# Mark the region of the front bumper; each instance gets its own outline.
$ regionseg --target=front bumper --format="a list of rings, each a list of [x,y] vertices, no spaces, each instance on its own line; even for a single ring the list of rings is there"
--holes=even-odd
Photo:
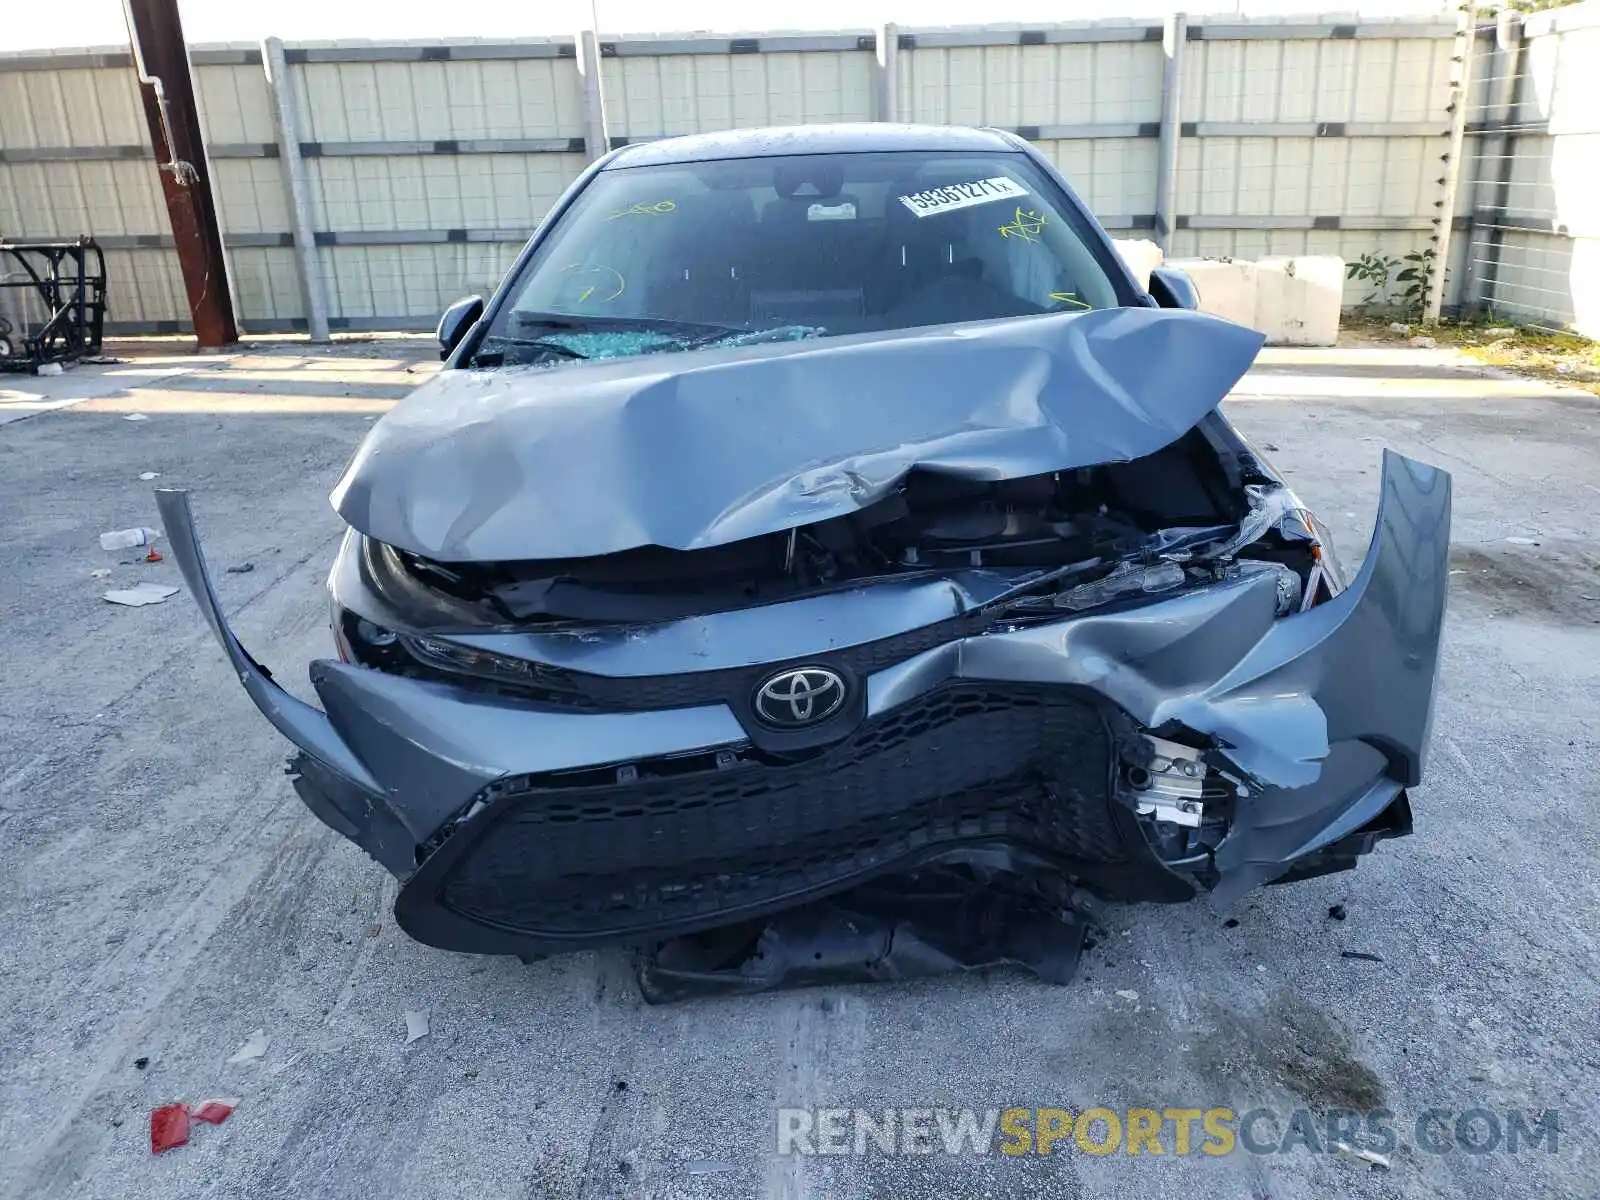
[[[1279,619],[1273,578],[1252,574],[1162,600],[1009,629],[990,626],[920,646],[906,640],[888,663],[852,648],[959,617],[972,598],[958,588],[914,587],[894,595],[895,619],[870,589],[671,625],[645,635],[567,642],[569,662],[608,678],[717,671],[730,682],[729,700],[625,711],[539,711],[521,699],[319,659],[310,668],[323,711],[287,696],[237,642],[219,610],[183,491],[157,492],[173,555],[257,708],[299,749],[297,790],[322,820],[362,847],[402,881],[396,919],[416,939],[450,949],[527,955],[691,933],[790,908],[878,877],[969,857],[1020,856],[1094,892],[1122,899],[1183,900],[1199,882],[1225,904],[1259,883],[1345,864],[1376,838],[1410,827],[1402,790],[1422,777],[1448,575],[1449,475],[1389,453],[1376,532],[1359,575],[1342,594],[1306,612]],[[1125,745],[1148,731],[1205,746],[1205,764],[1237,784],[1225,837],[1187,861],[1157,851],[1125,796]],[[747,678],[788,662],[847,662],[855,656],[860,707],[830,745],[790,758],[765,754],[734,710]]]

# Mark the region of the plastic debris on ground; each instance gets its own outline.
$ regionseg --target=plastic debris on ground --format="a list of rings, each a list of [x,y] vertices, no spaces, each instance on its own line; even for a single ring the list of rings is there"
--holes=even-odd
[[[142,481],[150,481],[160,477],[160,473],[152,471],[140,472],[139,479]]]
[[[405,1012],[406,1030],[405,1044],[408,1045],[430,1034],[429,1017],[427,1011],[419,1011],[409,1010]]]
[[[251,1033],[244,1043],[226,1060],[230,1065],[248,1062],[263,1058],[267,1053],[269,1041],[263,1029],[257,1029]]]
[[[226,568],[226,573],[235,574],[245,574],[254,571],[254,562],[247,562]]]
[[[104,532],[99,535],[99,542],[102,550],[113,551],[148,546],[159,536],[158,531],[143,527],[131,528]]]
[[[202,1101],[191,1110],[191,1116],[196,1120],[214,1125],[220,1125],[228,1118],[237,1106],[238,1102],[237,1098],[211,1098]]]
[[[1136,1001],[1140,998],[1140,994],[1136,990],[1128,989],[1118,989],[1115,994],[1120,998],[1130,1001]]]
[[[112,603],[125,606],[139,607],[163,602],[178,592],[178,586],[160,584],[146,581],[126,589],[114,589],[103,594],[103,598]]]
[[[109,577],[112,573],[111,568],[97,568],[90,571],[90,576],[97,579]]]
[[[1329,1142],[1330,1147],[1336,1151],[1358,1159],[1369,1164],[1375,1169],[1386,1171],[1390,1169],[1390,1161],[1388,1157],[1370,1150],[1339,1141]]]
[[[151,1153],[156,1154],[187,1144],[191,1130],[190,1119],[218,1126],[228,1119],[237,1106],[239,1100],[232,1098],[213,1098],[202,1101],[193,1107],[181,1102],[163,1105],[151,1111],[150,1126]]]
[[[37,374],[43,376],[55,376],[63,374],[64,369],[61,363],[54,362],[47,362],[39,365],[37,369]]]
[[[127,421],[143,421],[148,420],[148,415],[141,413],[128,413],[122,418]]]
[[[161,1106],[151,1111],[150,1122],[150,1140],[152,1153],[157,1154],[186,1144],[188,1140],[190,1110],[186,1104],[174,1103]]]
[[[1399,322],[1395,322],[1388,325],[1388,330],[1393,333],[1404,335],[1409,335],[1411,332],[1411,325]]]
[[[272,1075],[281,1074],[297,1065],[305,1056],[303,1052],[294,1054],[268,1068],[268,1073]]]
[[[1533,538],[1522,536],[1510,536],[1504,539],[1507,543],[1515,545],[1532,546],[1539,545],[1539,542]]]
[[[1435,339],[1429,336],[1424,335],[1421,335],[1410,338],[1408,344],[1415,348],[1435,348],[1437,344]]]

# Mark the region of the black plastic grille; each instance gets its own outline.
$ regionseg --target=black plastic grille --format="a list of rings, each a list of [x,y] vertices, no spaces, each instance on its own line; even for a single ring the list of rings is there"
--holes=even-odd
[[[525,688],[507,686],[500,690],[524,693],[544,704],[593,711],[644,710],[726,703],[737,707],[746,705],[758,681],[784,666],[821,661],[836,668],[844,668],[862,677],[880,671],[939,645],[980,632],[988,618],[980,614],[957,617],[872,642],[807,657],[711,671],[635,677],[611,677],[545,665],[540,666],[538,682]],[[473,678],[430,666],[429,671],[457,682]]]
[[[491,811],[458,836],[475,838],[451,865],[440,885],[440,901],[466,917],[535,934],[620,933],[770,903],[801,892],[838,886],[918,852],[971,841],[1003,839],[1056,855],[1103,863],[1121,861],[1124,852],[1109,808],[1110,746],[1104,722],[1094,705],[1064,690],[960,686],[938,690],[886,715],[816,757],[786,765],[758,764],[651,779],[644,763],[638,783],[588,787],[539,787],[534,779],[513,782]]]

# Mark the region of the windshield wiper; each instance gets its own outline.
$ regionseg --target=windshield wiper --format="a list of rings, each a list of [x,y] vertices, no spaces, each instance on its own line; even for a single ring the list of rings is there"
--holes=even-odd
[[[571,332],[627,332],[656,333],[673,340],[689,340],[709,336],[721,336],[750,332],[739,327],[672,319],[626,316],[590,315],[528,311],[512,311],[509,322],[516,328]]]
[[[753,345],[792,340],[796,341],[824,335],[826,331],[823,327],[792,324],[761,329],[732,329],[709,335],[692,343],[697,349],[736,340],[742,345]]]
[[[562,343],[546,339],[520,339],[501,336],[487,340],[493,343],[531,349],[550,356],[568,360],[588,360],[588,356]],[[506,354],[504,350],[496,349],[475,354],[470,361],[472,366],[494,367],[504,365]]]
[[[498,343],[513,347],[530,347],[569,359],[589,359],[696,349],[725,344],[752,345],[814,337],[826,333],[821,327],[791,324],[762,329],[664,318],[514,311],[509,314],[509,324],[514,330],[559,335],[633,334],[661,340],[644,346],[630,345],[613,353],[605,353],[603,347],[589,346],[587,355],[552,337],[520,338],[503,334],[487,337],[485,344],[492,348]],[[473,366],[502,366],[507,355],[492,349],[474,356]]]

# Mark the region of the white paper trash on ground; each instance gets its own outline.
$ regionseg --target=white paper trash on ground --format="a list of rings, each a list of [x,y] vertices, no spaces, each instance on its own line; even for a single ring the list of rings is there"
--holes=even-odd
[[[103,532],[98,536],[102,550],[109,551],[134,548],[151,544],[159,534],[156,530],[141,527]]]
[[[231,1065],[253,1061],[264,1057],[268,1051],[269,1042],[264,1029],[254,1030],[226,1062]]]
[[[127,589],[115,589],[104,593],[104,599],[115,604],[137,607],[163,602],[179,591],[178,587],[146,581]]]
[[[430,1029],[429,1017],[426,1011],[409,1010],[404,1013],[407,1028],[405,1044],[410,1044],[429,1035]]]

